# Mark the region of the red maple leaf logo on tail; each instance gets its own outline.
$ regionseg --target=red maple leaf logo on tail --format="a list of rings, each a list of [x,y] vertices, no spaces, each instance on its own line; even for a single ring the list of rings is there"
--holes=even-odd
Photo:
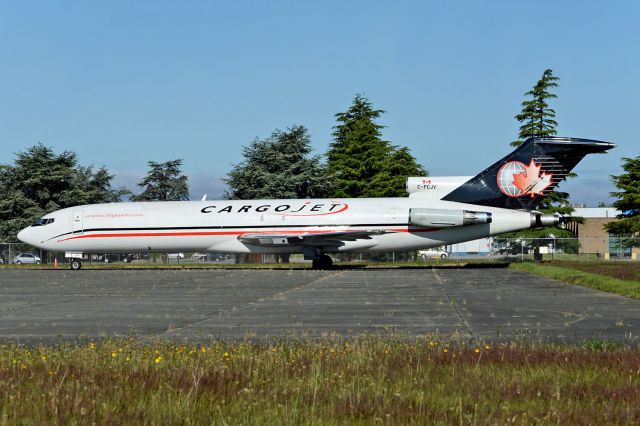
[[[532,158],[529,165],[525,167],[525,171],[513,175],[513,184],[521,190],[522,192],[521,196],[530,194],[532,198],[536,195],[544,195],[543,192],[551,183],[552,174],[540,173],[541,166],[537,165]]]

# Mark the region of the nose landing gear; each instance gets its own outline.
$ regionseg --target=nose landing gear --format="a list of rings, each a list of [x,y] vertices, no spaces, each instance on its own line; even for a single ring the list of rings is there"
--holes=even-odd
[[[73,270],[80,270],[82,267],[82,257],[83,257],[82,253],[78,252],[66,252],[65,254],[65,258],[70,258],[70,268]]]

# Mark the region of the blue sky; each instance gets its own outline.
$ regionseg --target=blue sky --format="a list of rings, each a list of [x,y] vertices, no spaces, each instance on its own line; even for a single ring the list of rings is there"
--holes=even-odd
[[[335,113],[347,109],[355,93],[364,93],[376,107],[384,109],[385,138],[398,145],[406,145],[433,176],[475,174],[509,151],[509,144],[517,135],[518,124],[514,119],[525,93],[548,67],[561,79],[555,103],[560,135],[602,139],[620,144],[612,153],[587,159],[577,167],[579,177],[560,186],[577,202],[611,201],[607,194],[614,189],[607,176],[620,172],[620,157],[640,155],[636,128],[640,111],[640,27],[640,3],[632,1],[517,1],[402,2],[346,1],[302,2],[277,0],[268,2],[160,1],[46,1],[0,2],[0,163],[12,163],[15,153],[40,142],[59,150],[76,151],[82,164],[104,165],[116,174],[115,184],[133,187],[146,170],[146,160],[165,161],[182,157],[196,199],[206,192],[210,198],[223,194],[221,179],[241,159],[241,146],[297,123],[309,128],[317,153],[324,153],[330,142]]]

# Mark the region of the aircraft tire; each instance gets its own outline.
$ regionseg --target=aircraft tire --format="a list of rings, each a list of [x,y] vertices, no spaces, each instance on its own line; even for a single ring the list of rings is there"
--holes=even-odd
[[[74,270],[80,270],[82,266],[82,262],[80,260],[76,259],[72,259],[70,265],[71,269]]]
[[[318,269],[320,270],[325,269],[329,269],[332,267],[333,263],[332,259],[329,255],[323,254],[320,258],[312,260],[312,269]]]

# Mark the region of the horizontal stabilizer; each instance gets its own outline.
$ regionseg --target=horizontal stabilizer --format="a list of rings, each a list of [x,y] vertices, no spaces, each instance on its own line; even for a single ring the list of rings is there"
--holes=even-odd
[[[559,137],[545,137],[543,138],[529,138],[514,151],[442,198],[442,200],[495,207],[514,209],[533,210],[537,208],[546,194],[554,190],[557,186],[586,155],[594,153],[602,153],[616,146],[611,143],[586,139]]]

